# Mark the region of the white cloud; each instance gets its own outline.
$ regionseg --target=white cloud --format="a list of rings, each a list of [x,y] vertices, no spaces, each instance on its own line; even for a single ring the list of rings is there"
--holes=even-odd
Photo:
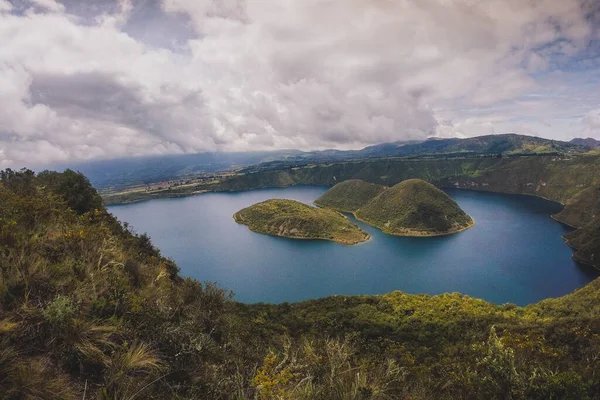
[[[0,13],[4,12],[8,12],[12,10],[13,7],[12,6],[7,0],[0,0]]]
[[[542,0],[530,3],[519,0],[420,0],[281,0],[273,3],[260,0],[163,0],[163,13],[145,25],[138,6],[129,0],[116,0],[91,19],[69,14],[72,9],[52,0],[34,0],[24,12],[11,14],[10,3],[0,0],[0,155],[6,163],[30,164],[82,159],[210,150],[239,150],[281,148],[351,148],[386,141],[456,135],[468,136],[513,131],[566,139],[591,126],[583,116],[597,99],[597,89],[572,76],[587,76],[599,66],[586,55],[598,30],[584,0]],[[171,15],[183,16],[195,32],[179,50],[157,47],[143,39],[158,36],[146,32],[163,28],[162,35],[168,35]],[[568,70],[575,59],[584,59],[588,66],[577,75]],[[151,23],[162,17],[162,24]]]
[[[60,12],[65,10],[63,9],[65,9],[63,5],[54,0],[32,0],[33,3],[37,6],[45,10],[55,12]]]
[[[584,127],[579,136],[582,137],[591,137],[595,138],[600,139],[600,108],[593,110],[589,111],[583,118]]]

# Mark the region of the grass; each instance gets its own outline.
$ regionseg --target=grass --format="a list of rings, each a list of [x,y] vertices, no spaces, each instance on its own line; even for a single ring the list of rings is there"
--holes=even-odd
[[[440,235],[457,232],[473,226],[473,221],[447,194],[424,181],[417,179],[411,179],[400,183],[385,191],[357,211],[356,216],[362,220],[381,229],[386,233],[397,235],[418,236]]]
[[[332,210],[315,208],[293,200],[271,199],[251,206],[235,213],[234,218],[236,222],[247,225],[254,232],[297,239],[321,239],[328,240],[343,244],[356,244],[367,240],[371,237],[342,215]]]
[[[385,186],[371,183],[355,179],[351,179],[337,184],[313,202],[317,206],[336,210],[344,212],[354,212],[372,200],[383,192],[386,188]]]
[[[411,179],[400,183],[391,188],[356,180],[349,180],[336,185],[314,202],[316,205],[342,211],[351,212],[361,221],[374,226],[389,234],[403,236],[435,236],[455,233],[470,228],[473,224],[473,220],[446,194],[427,182],[417,179]]]

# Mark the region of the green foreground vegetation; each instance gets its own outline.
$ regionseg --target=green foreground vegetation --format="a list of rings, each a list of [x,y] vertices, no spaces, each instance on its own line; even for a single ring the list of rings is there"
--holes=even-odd
[[[321,239],[351,245],[366,241],[371,237],[355,224],[339,213],[331,210],[315,208],[294,200],[272,199],[251,206],[241,210],[234,214],[234,221],[246,225],[254,232],[276,236],[298,239]]]
[[[70,171],[60,174],[4,171],[0,184],[0,395],[6,399],[311,399],[323,400],[410,399],[599,399],[600,391],[600,280],[595,280],[573,294],[524,307],[507,304],[501,306],[455,293],[432,296],[396,292],[380,296],[337,296],[291,304],[243,304],[233,301],[226,290],[179,276],[177,266],[154,248],[146,235],[139,235],[107,213],[84,177]]]
[[[472,227],[475,222],[447,194],[429,183],[419,179],[409,179],[389,188],[357,180],[352,180],[339,183],[314,202],[319,206],[351,211],[357,219],[374,226],[389,234],[404,236],[432,236],[449,234],[461,231]]]

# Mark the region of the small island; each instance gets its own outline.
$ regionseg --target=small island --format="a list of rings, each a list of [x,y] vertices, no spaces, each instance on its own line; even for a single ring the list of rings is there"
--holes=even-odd
[[[353,213],[358,220],[381,229],[384,233],[401,236],[437,236],[450,234],[462,231],[475,225],[473,219],[462,210],[454,200],[441,190],[429,183],[419,179],[411,179],[402,182],[390,188],[356,180],[339,183],[314,202],[317,206]]]
[[[313,203],[317,206],[336,210],[343,212],[353,213],[367,204],[386,190],[387,186],[371,183],[356,179],[351,179],[337,184],[326,192]]]
[[[370,236],[344,216],[334,210],[312,207],[297,201],[280,199],[271,199],[243,209],[234,214],[233,218],[238,223],[246,225],[253,231],[258,233],[297,239],[319,239],[333,241],[341,244],[352,245],[370,240]]]

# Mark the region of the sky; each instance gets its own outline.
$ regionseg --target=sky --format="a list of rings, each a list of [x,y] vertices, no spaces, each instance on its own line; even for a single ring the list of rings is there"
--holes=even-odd
[[[83,0],[0,0],[0,167],[18,167],[136,156],[203,152],[290,149],[353,149],[384,142],[423,139],[429,137],[465,137],[510,132],[567,140],[577,137],[600,137],[600,0]]]

